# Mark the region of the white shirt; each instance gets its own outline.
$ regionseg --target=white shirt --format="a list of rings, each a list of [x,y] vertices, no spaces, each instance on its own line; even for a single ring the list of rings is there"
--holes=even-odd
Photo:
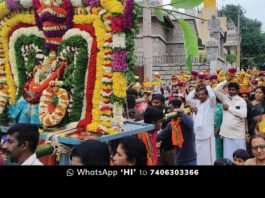
[[[228,104],[229,106],[228,110],[227,111],[223,111],[223,118],[220,133],[220,135],[227,138],[236,139],[244,139],[245,137],[245,119],[247,115],[247,106],[245,100],[240,97],[237,95],[232,97],[221,92],[224,86],[226,85],[227,81],[226,81],[219,83],[217,87],[214,90],[218,99],[224,104]]]
[[[216,102],[216,98],[214,93],[210,86],[207,86],[206,88],[208,92],[209,96],[207,100],[202,103],[201,102],[200,100],[196,99],[194,99],[195,94],[195,90],[191,91],[188,96],[187,98],[187,102],[192,104],[192,105],[196,106],[197,110],[197,111],[196,115],[195,113],[193,114],[194,126],[195,139],[202,140],[210,138],[214,133],[214,118]]]
[[[36,154],[35,153],[31,155],[28,159],[24,161],[21,165],[40,165],[38,166],[43,165],[37,158]]]

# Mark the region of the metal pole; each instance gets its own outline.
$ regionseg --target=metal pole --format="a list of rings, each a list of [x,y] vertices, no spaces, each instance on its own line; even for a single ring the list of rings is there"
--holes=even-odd
[[[151,18],[151,11],[152,9],[146,7],[149,7],[149,0],[143,0],[143,54],[144,62],[143,60],[144,66],[144,77],[149,77],[150,81],[152,77],[152,65],[153,61],[152,46],[152,35],[151,26],[152,23]]]

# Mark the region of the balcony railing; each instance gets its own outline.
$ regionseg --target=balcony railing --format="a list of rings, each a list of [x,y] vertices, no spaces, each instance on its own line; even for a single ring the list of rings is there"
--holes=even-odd
[[[185,55],[166,55],[162,56],[153,56],[153,63],[154,67],[155,65],[172,64],[185,64],[185,59],[186,59]],[[136,59],[136,63],[138,66],[142,66],[144,64],[144,60],[143,56],[137,56]],[[198,57],[194,57],[192,61],[194,63],[200,63],[200,58]]]

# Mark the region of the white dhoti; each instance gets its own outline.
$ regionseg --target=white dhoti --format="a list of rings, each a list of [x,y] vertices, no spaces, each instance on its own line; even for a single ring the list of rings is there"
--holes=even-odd
[[[233,155],[234,151],[238,150],[236,149],[241,149],[246,150],[246,140],[244,139],[237,139],[225,138],[224,136],[223,143],[223,154],[224,158],[229,158],[227,159],[233,160]]]
[[[196,143],[197,161],[197,165],[213,165],[215,160],[216,160],[216,155],[215,142],[215,138],[214,133],[212,136],[207,139],[199,140],[201,139],[196,139]]]

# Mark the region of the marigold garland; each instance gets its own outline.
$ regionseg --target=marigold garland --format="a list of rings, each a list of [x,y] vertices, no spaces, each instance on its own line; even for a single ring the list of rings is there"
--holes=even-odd
[[[69,99],[68,94],[66,90],[61,88],[54,88],[48,87],[43,93],[40,99],[40,119],[43,125],[47,127],[54,126],[60,123],[64,117],[66,112],[67,107],[69,103]],[[52,105],[51,102],[52,96],[57,96],[58,100],[58,104],[53,108],[53,112],[49,110],[49,106]]]
[[[10,13],[10,11],[7,7],[7,5],[5,1],[1,3],[0,4],[0,11],[1,9],[0,15],[0,19],[2,19],[2,18]]]
[[[6,23],[4,27],[3,27],[1,31],[1,35],[2,39],[5,58],[5,68],[9,94],[10,100],[9,99],[10,104],[14,104],[16,100],[16,86],[14,82],[11,70],[9,63],[9,45],[8,47],[9,34],[10,32],[17,24],[22,23],[30,24],[34,25],[35,24],[34,17],[32,14],[18,14],[13,17],[9,19],[6,19]]]

